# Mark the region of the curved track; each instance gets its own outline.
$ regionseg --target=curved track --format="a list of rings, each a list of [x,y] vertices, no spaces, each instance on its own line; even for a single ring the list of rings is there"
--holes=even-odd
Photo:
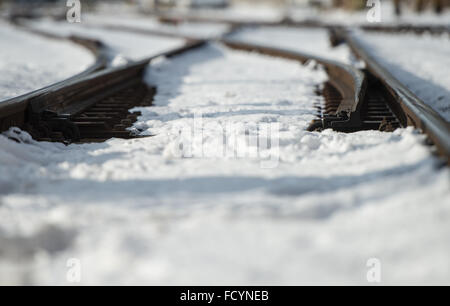
[[[82,141],[103,140],[112,137],[128,138],[133,136],[127,129],[136,120],[137,114],[132,114],[127,111],[136,105],[149,105],[155,91],[142,83],[142,74],[151,60],[160,56],[170,57],[203,45],[210,40],[195,40],[190,37],[155,31],[140,30],[127,27],[119,27],[114,30],[133,31],[145,34],[183,37],[189,42],[185,46],[138,62],[134,62],[119,68],[108,68],[98,71],[99,63],[89,71],[70,79],[26,95],[0,103],[0,127],[2,131],[12,126],[18,126],[28,131],[37,139],[60,141]],[[264,46],[239,42],[224,38],[218,40],[230,48],[249,51],[295,60],[303,63],[314,61],[327,72],[329,79],[317,93],[324,96],[325,104],[317,106],[319,118],[311,123],[309,130],[320,130],[331,128],[338,131],[349,132],[371,129],[391,131],[397,128],[412,125],[424,131],[436,146],[440,155],[450,162],[450,125],[425,103],[421,101],[402,84],[381,67],[348,32],[339,27],[331,28],[332,41],[342,41],[348,44],[354,53],[366,63],[367,70],[361,70],[351,66],[309,54]],[[102,43],[72,36],[72,40],[85,46],[98,54],[102,54]],[[232,24],[231,32],[243,24]]]
[[[376,60],[357,38],[348,31],[341,30],[340,35],[356,55],[366,63],[367,70],[382,83],[387,90],[391,98],[393,106],[397,108],[402,114],[401,120],[403,126],[410,125],[420,129],[429,136],[431,140],[436,146],[440,154],[446,158],[448,163],[450,163],[450,123],[443,118],[425,102],[421,100],[414,94],[403,84],[377,62]]]
[[[12,19],[10,23],[24,31],[50,39],[59,40],[67,40],[74,43],[79,45],[88,50],[95,56],[95,62],[85,70],[74,76],[68,79],[73,79],[81,77],[103,69],[110,66],[112,61],[110,54],[109,47],[107,46],[101,41],[76,35],[72,35],[67,37],[54,34],[30,27],[25,24],[19,19]]]
[[[87,75],[77,76],[25,95],[7,100],[0,103],[0,131],[4,131],[14,126],[27,130],[36,140],[44,140],[70,142],[77,141],[101,141],[112,137],[127,138],[134,136],[126,129],[135,121],[138,114],[132,114],[127,110],[140,105],[150,105],[154,89],[148,88],[142,81],[142,76],[150,61],[161,56],[170,57],[200,46],[205,42],[197,41],[189,43],[182,47],[171,50],[143,60],[115,68],[108,68]]]
[[[375,129],[386,131],[392,131],[399,127],[404,127],[411,125],[422,130],[436,147],[439,154],[445,159],[446,163],[450,165],[450,124],[428,105],[422,101],[380,65],[349,32],[342,30],[337,30],[340,34],[340,39],[345,41],[356,55],[366,63],[367,70],[360,70],[353,67],[311,55],[275,48],[226,40],[221,41],[233,48],[250,51],[297,60],[303,63],[309,60],[314,60],[324,67],[329,76],[329,80],[320,92],[325,97],[325,105],[319,108],[319,119],[313,121],[308,130],[319,130],[330,128],[338,131],[351,132],[360,130]]]

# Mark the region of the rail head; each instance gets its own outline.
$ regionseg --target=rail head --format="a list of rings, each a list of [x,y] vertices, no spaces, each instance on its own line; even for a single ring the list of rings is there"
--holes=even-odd
[[[420,129],[428,135],[438,150],[438,153],[445,158],[448,164],[450,164],[450,122],[447,121],[430,106],[419,98],[401,82],[396,78],[378,61],[374,55],[355,34],[352,30],[346,29],[341,29],[338,34],[349,46],[356,56],[363,60],[366,64],[366,68],[384,84],[391,93],[398,101],[407,118],[407,124]]]

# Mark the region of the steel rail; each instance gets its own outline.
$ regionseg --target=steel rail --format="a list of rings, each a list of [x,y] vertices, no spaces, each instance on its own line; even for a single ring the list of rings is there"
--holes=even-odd
[[[428,135],[437,148],[439,153],[445,158],[448,164],[450,164],[450,124],[432,108],[413,93],[401,82],[396,78],[387,70],[352,32],[347,30],[341,30],[339,34],[355,54],[366,63],[367,69],[383,83],[398,102],[406,115],[406,123],[420,129]]]
[[[366,31],[380,32],[397,33],[407,33],[422,34],[427,33],[433,35],[450,34],[450,25],[425,25],[403,24],[397,24],[395,25],[361,25],[359,28]]]
[[[102,99],[111,95],[118,91],[141,81],[143,73],[150,62],[158,57],[172,57],[203,45],[205,41],[200,40],[187,43],[183,46],[149,57],[140,61],[130,63],[120,67],[112,67],[83,76],[75,78],[71,78],[32,92],[0,102],[0,132],[8,129],[13,126],[26,129],[32,127],[39,129],[42,123],[48,125],[50,121],[50,128],[67,135],[64,135],[67,140],[77,140],[77,134],[70,122],[71,118]]]

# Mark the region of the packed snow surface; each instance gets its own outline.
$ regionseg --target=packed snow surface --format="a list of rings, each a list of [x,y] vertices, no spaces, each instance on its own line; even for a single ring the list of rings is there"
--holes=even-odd
[[[450,65],[450,38],[448,34],[438,35],[391,34],[381,33],[363,32],[357,31],[357,36],[366,46],[368,51],[395,77],[404,84],[415,94],[422,100],[427,103],[449,122],[450,120],[450,76],[447,69]]]
[[[66,41],[49,39],[38,36],[18,29],[1,20],[0,21],[0,42],[1,46],[0,51],[0,100],[2,100],[20,95],[46,86],[63,80],[83,71],[94,62],[94,56],[87,50],[75,44]]]
[[[184,39],[143,34],[132,33],[123,31],[111,30],[103,29],[92,27],[83,23],[76,23],[60,22],[49,19],[43,19],[27,23],[34,28],[45,32],[64,36],[77,35],[82,37],[100,40],[112,49],[112,53],[118,58],[122,58],[134,60],[138,60],[170,50],[174,48],[183,46],[186,43]]]
[[[153,107],[141,108],[142,114],[135,128],[152,137],[128,140],[113,139],[101,144],[68,145],[35,142],[12,131],[0,137],[0,284],[70,284],[74,269],[81,267],[80,284],[246,284],[367,284],[368,260],[374,257],[381,262],[381,280],[383,284],[449,284],[450,185],[448,168],[436,168],[436,161],[423,144],[424,137],[410,129],[400,129],[392,133],[369,131],[347,134],[327,130],[322,133],[304,131],[315,114],[314,104],[322,99],[313,92],[327,77],[324,71],[292,61],[230,50],[218,45],[211,45],[178,57],[153,63],[147,74],[147,81],[158,88]],[[6,139],[8,135],[24,142],[19,143]]]
[[[342,45],[335,48],[331,47],[328,30],[320,28],[297,28],[280,26],[278,27],[263,27],[247,28],[239,31],[231,36],[232,39],[240,41],[265,45],[270,47],[283,48],[302,52],[313,55],[346,63],[350,63],[352,60],[351,52],[346,45]]]

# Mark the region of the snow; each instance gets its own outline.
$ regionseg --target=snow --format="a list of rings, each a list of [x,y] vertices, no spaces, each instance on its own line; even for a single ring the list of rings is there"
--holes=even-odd
[[[423,34],[419,36],[412,34],[393,34],[366,32],[355,32],[359,40],[363,42],[371,53],[382,65],[387,70],[421,99],[427,103],[443,117],[450,122],[450,76],[444,67],[450,67],[450,38],[448,34],[436,35]]]
[[[370,131],[347,134],[327,130],[322,133],[308,132],[304,129],[315,114],[314,103],[321,100],[313,92],[326,78],[324,71],[290,61],[256,54],[230,50],[220,45],[213,44],[172,59],[163,59],[151,65],[146,80],[158,88],[154,107],[140,108],[142,115],[134,127],[153,137],[128,140],[112,139],[104,143],[65,146],[61,144],[37,142],[11,131],[0,139],[0,284],[69,284],[66,278],[68,258],[80,259],[81,266],[81,284],[228,284],[291,284],[366,284],[367,263],[368,258],[379,258],[382,265],[382,284],[449,284],[449,252],[450,208],[449,169],[436,167],[436,160],[423,144],[424,137],[410,128],[389,133]],[[271,131],[271,147],[251,142],[257,130],[262,134]],[[6,139],[8,135],[23,141],[19,143]],[[189,131],[196,131],[197,138],[191,139]],[[246,149],[250,155],[237,154]],[[226,140],[223,148],[218,139]]]
[[[181,22],[175,25],[160,23],[157,18],[151,16],[147,16],[132,14],[107,15],[105,14],[90,14],[86,16],[84,23],[89,25],[112,26],[116,27],[118,26],[122,26],[144,30],[152,30],[159,31],[163,33],[185,35],[194,38],[204,39],[217,37],[223,34],[229,30],[229,25],[220,23],[194,22],[196,23],[188,22]]]
[[[368,49],[383,65],[390,72],[420,98],[431,106],[448,121],[450,121],[450,78],[444,67],[450,66],[450,40],[448,34],[436,35],[425,34],[419,35],[409,33],[396,34],[355,31],[356,36],[365,43]],[[240,41],[255,43],[272,47],[279,47],[315,55],[349,64],[358,64],[348,47],[344,45],[334,48],[330,46],[327,30],[318,28],[260,27],[243,29],[235,34],[230,38]]]
[[[239,21],[252,22],[277,22],[283,19],[285,15],[285,9],[281,6],[274,6],[261,3],[253,3],[235,3],[224,9],[198,9],[194,10],[178,9],[173,9],[169,12],[175,16],[182,15],[197,17],[202,17],[208,19],[212,19],[228,21],[234,21],[241,22]]]
[[[290,49],[294,51],[298,51],[345,63],[349,63],[353,61],[352,55],[348,47],[345,44],[335,48],[331,47],[328,31],[322,28],[297,28],[280,26],[278,27],[262,27],[246,28],[239,31],[231,36],[235,40],[259,44],[274,47]]]
[[[108,30],[90,27],[81,23],[69,23],[65,21],[59,22],[48,19],[42,19],[37,21],[29,22],[28,25],[43,31],[63,36],[78,35],[82,37],[100,40],[106,44],[119,59],[120,57],[133,60],[140,60],[170,50],[174,48],[183,46],[186,40],[177,38],[138,34],[126,32]]]
[[[75,44],[66,41],[49,39],[34,35],[24,31],[20,30],[4,21],[0,20],[0,42],[2,46],[0,49],[0,81],[0,100],[2,100],[20,95],[66,79],[85,70],[90,65],[94,63],[94,56],[87,50]]]
[[[352,11],[332,8],[327,10],[321,10],[313,8],[301,6],[297,7],[291,7],[287,12],[287,16],[296,21],[315,20],[329,24],[352,25],[371,25],[375,26],[380,25],[395,25],[400,24],[425,25],[441,25],[450,26],[450,12],[448,9],[439,15],[435,14],[431,9],[427,9],[421,13],[416,13],[409,7],[403,3],[402,10],[402,14],[399,16],[395,15],[395,9],[392,1],[386,0],[382,0],[380,8],[380,22],[369,22],[367,15],[372,7],[371,6],[359,11]]]

